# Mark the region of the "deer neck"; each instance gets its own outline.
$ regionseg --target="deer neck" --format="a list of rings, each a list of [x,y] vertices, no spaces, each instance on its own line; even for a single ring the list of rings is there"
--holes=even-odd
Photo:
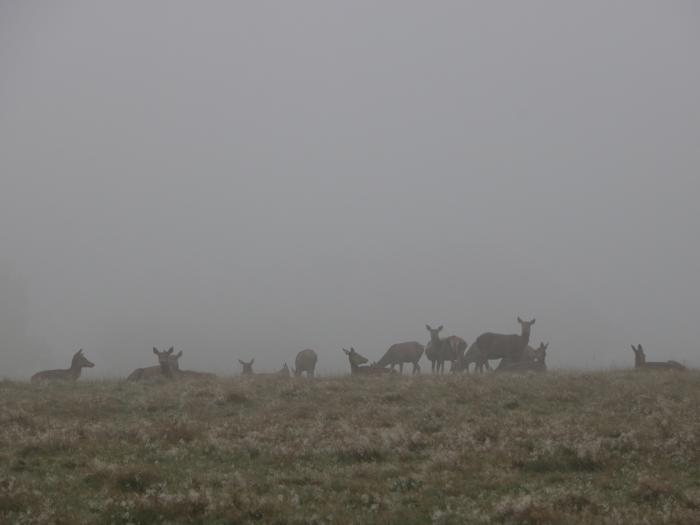
[[[527,346],[529,344],[530,336],[530,329],[529,327],[527,328],[523,328],[521,334],[521,341],[523,345],[523,346]]]
[[[72,363],[70,368],[66,370],[66,374],[72,378],[72,379],[76,380],[80,377],[82,369],[82,368],[83,367],[76,363]]]

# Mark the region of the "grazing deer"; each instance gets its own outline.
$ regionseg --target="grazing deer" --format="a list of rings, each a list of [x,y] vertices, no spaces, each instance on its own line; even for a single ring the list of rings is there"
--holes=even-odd
[[[443,329],[442,325],[435,329],[431,328],[427,323],[426,328],[430,334],[430,340],[425,350],[426,356],[431,362],[431,371],[434,373],[444,373],[444,364],[445,360],[454,361],[455,358],[452,344],[449,338],[441,339],[438,333]]]
[[[311,349],[305,349],[298,353],[295,359],[295,367],[293,371],[295,377],[301,376],[303,372],[306,372],[307,377],[314,377],[316,364],[318,359],[318,357],[315,351]]]
[[[664,362],[647,362],[645,354],[641,344],[639,344],[635,349],[635,345],[631,345],[635,355],[635,369],[672,370],[686,370],[686,367],[679,362],[671,360]]]
[[[549,343],[540,342],[539,348],[535,349],[528,345],[523,352],[520,360],[516,360],[509,358],[503,358],[496,369],[496,371],[507,371],[511,372],[530,371],[546,372],[547,368],[545,363],[546,353]]]
[[[420,367],[419,362],[424,352],[424,348],[422,344],[414,341],[395,344],[390,347],[383,356],[374,366],[383,368],[390,364],[393,373],[395,365],[399,364],[399,373],[403,375],[403,363],[413,363],[413,375],[420,373]]]
[[[375,366],[361,366],[368,362],[368,359],[357,352],[352,346],[349,351],[343,348],[343,352],[348,356],[351,368],[351,375],[381,375],[391,373],[394,371],[386,368]]]
[[[482,372],[485,365],[490,371],[489,360],[508,358],[516,361],[520,360],[523,352],[529,343],[531,328],[535,323],[535,318],[530,321],[524,321],[519,317],[516,319],[521,326],[521,334],[499,334],[487,332],[480,335],[466,353],[461,366],[468,371],[469,364],[475,363],[475,371]]]
[[[290,377],[290,371],[286,362],[280,371],[272,373],[257,373],[253,371],[254,358],[247,363],[239,359],[239,363],[244,367],[241,374],[242,376],[261,377]]]
[[[82,368],[91,368],[96,366],[84,356],[82,348],[80,350],[73,355],[70,368],[66,369],[48,370],[37,373],[31,377],[31,382],[56,381],[76,381],[81,375]]]
[[[178,361],[182,354],[182,350],[177,354],[173,354],[174,348],[172,346],[169,350],[161,352],[155,347],[153,347],[153,352],[158,358],[159,364],[156,366],[135,369],[127,378],[128,381],[150,380],[164,377],[173,378],[173,370],[179,370]],[[164,364],[168,371],[164,373]]]

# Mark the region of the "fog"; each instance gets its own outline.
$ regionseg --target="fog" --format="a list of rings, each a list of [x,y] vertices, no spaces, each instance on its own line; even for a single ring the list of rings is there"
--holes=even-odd
[[[281,2],[36,2],[0,2],[0,377],[24,379],[39,369],[65,367],[78,347],[97,365],[84,378],[122,377],[136,367],[154,365],[153,346],[182,349],[181,367],[231,375],[241,371],[236,359],[255,358],[257,371],[274,371],[305,347],[317,349],[320,373],[342,373],[350,369],[340,348],[352,346],[374,361],[396,341],[428,341],[427,322],[471,342],[483,331],[518,332],[516,317],[536,317],[531,342],[549,341],[549,368],[604,368],[634,366],[630,343],[643,343],[649,360],[674,359],[700,367],[697,325],[700,290],[700,102],[700,8],[693,2]]]

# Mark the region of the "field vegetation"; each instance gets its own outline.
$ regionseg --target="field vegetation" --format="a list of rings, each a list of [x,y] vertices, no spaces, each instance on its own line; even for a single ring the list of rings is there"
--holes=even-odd
[[[245,378],[139,383],[112,381],[38,385],[5,381],[0,384],[0,524],[119,524],[185,523],[200,524],[271,523],[283,524],[330,523],[462,524],[471,523],[591,524],[654,523],[696,524],[700,522],[700,373],[696,372],[629,372],[496,374],[477,376],[334,377],[310,379]]]

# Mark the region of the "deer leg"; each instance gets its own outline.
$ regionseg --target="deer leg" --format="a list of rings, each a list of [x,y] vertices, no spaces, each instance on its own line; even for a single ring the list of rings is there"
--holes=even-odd
[[[403,362],[400,362],[399,365],[400,371],[400,375],[403,375]]]

